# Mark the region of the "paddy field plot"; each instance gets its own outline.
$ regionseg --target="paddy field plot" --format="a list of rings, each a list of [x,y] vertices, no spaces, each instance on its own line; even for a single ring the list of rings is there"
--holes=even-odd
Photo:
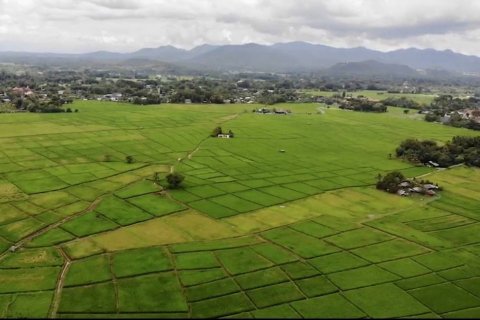
[[[472,131],[423,122],[403,114],[399,108],[384,114],[356,113],[330,108],[317,115],[318,104],[296,104],[281,106],[293,110],[290,116],[260,115],[251,113],[252,105],[165,105],[141,107],[118,103],[74,102],[80,112],[69,114],[5,114],[0,117],[0,316],[8,318],[37,317],[155,317],[346,318],[431,317],[480,317],[480,201],[480,170],[462,167],[437,172],[388,157],[406,137],[427,138],[443,142],[456,135],[474,135]],[[413,197],[404,198],[374,190],[376,176],[396,169],[411,177],[426,174],[445,188],[438,198]],[[173,170],[186,176],[182,189],[168,190],[163,177]],[[235,132],[235,139],[209,138],[210,131],[218,125]],[[126,156],[133,156],[133,163],[125,163]]]

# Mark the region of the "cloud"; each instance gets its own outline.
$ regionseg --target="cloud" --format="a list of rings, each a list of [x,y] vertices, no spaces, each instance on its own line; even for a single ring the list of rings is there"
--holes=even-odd
[[[453,1],[441,0],[282,0],[116,0],[0,0],[0,42],[3,50],[82,52],[100,50],[131,51],[144,47],[156,47],[162,45],[173,45],[186,48],[205,43],[220,44],[253,42],[266,43],[294,41],[306,41],[344,47],[365,46],[382,50],[389,50],[404,47],[420,47],[449,48],[455,51],[480,55],[480,1],[460,0]]]

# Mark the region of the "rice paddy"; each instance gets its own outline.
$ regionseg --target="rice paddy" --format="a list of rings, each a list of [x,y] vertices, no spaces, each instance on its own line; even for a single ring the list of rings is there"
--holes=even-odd
[[[385,114],[362,114],[331,108],[317,114],[318,104],[287,105],[294,113],[288,116],[260,115],[251,112],[252,106],[166,105],[146,107],[83,101],[74,104],[81,112],[69,114],[3,114],[0,119],[0,316],[8,318],[29,317],[175,317],[308,318],[373,317],[480,317],[480,185],[480,170],[463,167],[437,171],[389,158],[398,143],[408,137],[445,141],[456,135],[473,135],[471,131],[423,122],[404,115],[396,108]],[[376,191],[373,186],[378,175],[397,169],[411,177],[426,174],[445,188],[441,195],[434,198],[404,198]],[[187,177],[181,190],[165,190],[165,182],[154,183],[155,174],[163,177],[173,170]],[[209,138],[212,128],[223,124],[235,132],[235,139]],[[126,156],[133,156],[133,163],[125,163]]]

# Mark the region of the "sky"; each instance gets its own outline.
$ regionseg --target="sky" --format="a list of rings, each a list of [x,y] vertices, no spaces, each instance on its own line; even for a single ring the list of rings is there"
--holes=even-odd
[[[280,42],[301,41],[338,47],[364,47],[385,51],[411,47],[423,48],[448,49],[465,54],[480,55],[480,1],[468,0],[159,0],[0,0],[0,51],[18,51],[79,53],[103,50],[122,52],[131,52],[142,48],[169,45],[187,49],[203,44],[235,44],[250,43],[271,44]]]

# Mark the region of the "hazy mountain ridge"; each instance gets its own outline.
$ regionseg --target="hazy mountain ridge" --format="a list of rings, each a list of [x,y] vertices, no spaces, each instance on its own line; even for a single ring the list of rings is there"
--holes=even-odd
[[[36,53],[18,52],[0,52],[0,62],[39,63],[55,63],[58,59],[64,63],[71,61],[77,64],[82,61],[108,63],[127,61],[133,59],[142,59],[173,64],[177,66],[203,70],[222,71],[294,72],[319,71],[332,67],[340,63],[366,62],[374,60],[384,65],[374,65],[370,64],[370,68],[385,67],[385,64],[403,65],[415,69],[437,69],[462,73],[480,73],[480,57],[463,55],[450,50],[440,51],[432,49],[417,49],[413,48],[382,52],[361,47],[353,48],[336,48],[323,45],[300,42],[290,42],[271,45],[263,45],[251,43],[240,45],[202,45],[189,50],[181,49],[171,46],[163,46],[156,48],[144,48],[131,53],[120,53],[105,51],[101,51],[83,54]],[[401,73],[406,71],[395,68]]]

